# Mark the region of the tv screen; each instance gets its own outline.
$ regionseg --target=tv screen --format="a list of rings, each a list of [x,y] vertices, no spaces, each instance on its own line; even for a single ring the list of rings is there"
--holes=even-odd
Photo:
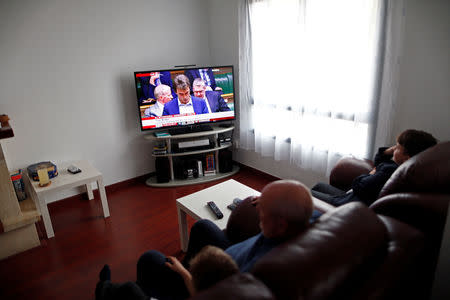
[[[141,130],[150,130],[180,127],[231,120],[235,119],[234,79],[233,66],[221,66],[217,67],[206,67],[181,69],[157,70],[134,72],[139,112]]]

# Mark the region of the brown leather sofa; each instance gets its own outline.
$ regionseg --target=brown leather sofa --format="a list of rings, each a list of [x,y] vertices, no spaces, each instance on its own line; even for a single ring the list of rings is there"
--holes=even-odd
[[[292,240],[278,247],[261,259],[249,273],[232,276],[209,289],[197,295],[192,299],[412,299],[428,299],[438,256],[450,198],[450,142],[443,142],[415,156],[400,166],[385,185],[378,199],[368,208],[360,203],[351,203],[328,211],[308,230]],[[244,201],[231,215],[227,227],[227,236],[236,242],[259,232],[257,214],[248,201]],[[353,179],[358,175],[369,172],[373,167],[372,161],[344,158],[333,169],[330,176],[330,183],[342,189],[349,188]]]
[[[407,225],[389,217],[379,216],[360,203],[351,203],[326,213],[307,230],[291,240],[279,246],[258,261],[249,273],[235,275],[220,282],[213,287],[197,295],[192,299],[398,299],[399,290],[405,287],[409,282],[409,274],[424,247],[424,238],[422,233]],[[231,214],[227,227],[227,236],[236,242],[244,239],[258,232],[258,218],[254,208],[247,199]]]
[[[425,247],[418,261],[413,295],[415,299],[428,299],[432,285],[438,257],[450,199],[450,141],[439,143],[439,144],[413,157],[400,166],[392,175],[381,191],[378,199],[369,207],[378,214],[391,217],[410,225],[421,231],[425,237]],[[373,167],[373,162],[366,160],[360,160],[353,158],[343,158],[337,164],[330,174],[330,184],[345,190],[350,187],[352,179],[361,174],[368,173]]]

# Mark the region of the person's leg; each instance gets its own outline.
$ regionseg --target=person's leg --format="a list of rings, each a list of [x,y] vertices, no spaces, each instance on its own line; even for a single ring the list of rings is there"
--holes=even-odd
[[[111,271],[108,265],[105,265],[99,274],[99,281],[96,286],[95,295],[95,300],[112,300],[119,299],[140,300],[144,300],[148,299],[148,298],[136,283],[132,282],[118,283],[111,283]]]
[[[216,225],[210,220],[203,219],[198,221],[192,226],[189,239],[188,248],[185,256],[183,260],[183,265],[188,268],[190,260],[205,246],[210,245],[215,246],[220,248],[225,249],[230,246],[230,243],[224,232]]]
[[[177,273],[173,271],[165,265],[166,257],[158,251],[151,250],[144,253],[139,259],[137,265],[137,284],[147,295],[161,300],[166,299],[185,299],[189,297],[189,293],[181,276]]]
[[[95,300],[120,300],[124,299],[131,300],[147,300],[148,298],[136,283],[132,282],[118,283],[113,283],[109,280],[104,281],[99,281],[96,287],[95,294]]]
[[[315,191],[316,190],[311,190],[311,192],[312,196],[316,198],[326,202],[330,204],[334,203],[333,202],[332,200],[335,196],[321,192]]]
[[[311,190],[317,192],[324,193],[322,194],[327,194],[333,196],[340,196],[345,194],[347,192],[328,184],[322,182],[320,182],[314,186]]]

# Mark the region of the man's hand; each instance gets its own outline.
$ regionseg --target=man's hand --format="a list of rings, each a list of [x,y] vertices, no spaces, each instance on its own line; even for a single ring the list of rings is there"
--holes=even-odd
[[[396,145],[393,146],[385,150],[384,153],[386,155],[393,155],[394,151],[396,147]]]
[[[368,173],[371,175],[375,174],[376,172],[376,168],[374,168]]]
[[[172,256],[168,256],[167,259],[171,262],[165,262],[165,265],[171,269],[172,270],[178,273],[182,276],[184,282],[191,296],[194,295],[195,291],[192,281],[192,276],[190,272],[186,269],[184,267],[177,258],[176,258]]]
[[[172,256],[168,256],[167,259],[171,262],[165,262],[165,265],[171,269],[172,270],[178,273],[183,276],[185,272],[188,272],[180,262],[178,259]]]
[[[259,203],[259,196],[253,196],[249,197],[252,199],[250,201],[253,206],[257,206]]]
[[[160,73],[158,72],[153,72],[155,73],[151,73],[149,81],[150,84],[156,86],[156,82],[155,84],[156,79],[159,79],[160,77]]]

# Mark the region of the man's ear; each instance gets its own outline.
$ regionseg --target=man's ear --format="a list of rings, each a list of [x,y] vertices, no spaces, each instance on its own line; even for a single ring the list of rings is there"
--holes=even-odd
[[[276,230],[277,232],[277,236],[285,236],[283,235],[287,234],[288,228],[288,222],[283,218],[279,218],[277,224],[278,225]]]

